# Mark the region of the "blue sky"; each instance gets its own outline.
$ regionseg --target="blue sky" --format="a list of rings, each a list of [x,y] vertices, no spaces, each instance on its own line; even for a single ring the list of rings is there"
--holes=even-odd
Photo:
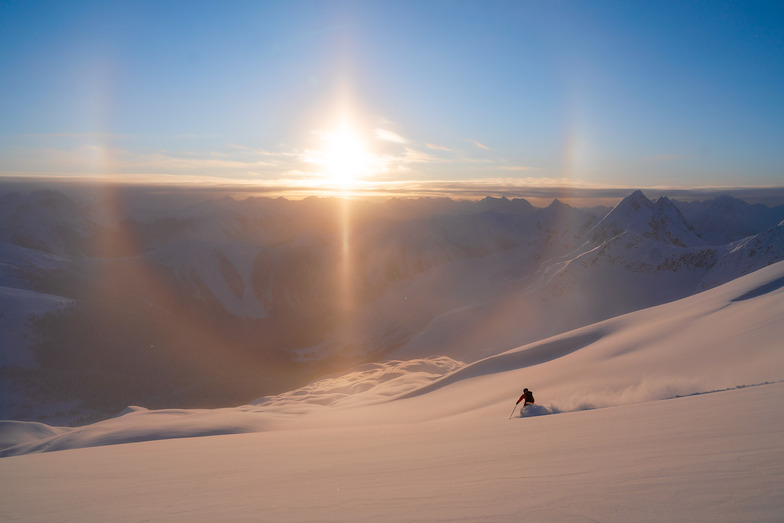
[[[404,192],[429,184],[523,188],[528,186],[647,187],[783,186],[784,175],[784,5],[780,2],[443,1],[397,2],[172,2],[116,1],[0,2],[0,174],[20,176],[83,176],[116,179],[238,182],[313,191],[333,187],[348,189],[384,184]]]

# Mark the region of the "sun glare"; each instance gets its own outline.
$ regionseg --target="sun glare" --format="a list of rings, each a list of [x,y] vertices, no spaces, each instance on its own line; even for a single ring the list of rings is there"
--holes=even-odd
[[[323,184],[343,189],[352,189],[379,170],[381,161],[371,150],[358,131],[349,125],[345,124],[328,131],[319,132],[322,141],[320,149],[312,152],[309,156],[308,161],[320,167],[317,173]]]

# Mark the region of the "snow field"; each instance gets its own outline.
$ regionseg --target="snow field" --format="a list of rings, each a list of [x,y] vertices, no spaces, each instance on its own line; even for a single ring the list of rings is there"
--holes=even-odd
[[[722,286],[683,300],[621,316],[462,366],[449,359],[370,365],[345,376],[326,379],[299,390],[232,409],[150,411],[136,407],[117,418],[74,430],[14,422],[0,425],[5,458],[0,460],[0,518],[33,521],[248,521],[252,520],[289,521],[784,521],[784,361],[784,261]],[[555,414],[507,419],[523,385],[534,390],[538,410]]]
[[[493,421],[478,421],[469,415],[422,423],[326,428],[159,441],[7,458],[0,461],[4,500],[0,517],[30,521],[254,521],[424,521],[778,521],[784,513],[784,418],[780,400],[784,386],[780,383],[724,392],[527,419],[505,419],[509,411],[496,404]]]

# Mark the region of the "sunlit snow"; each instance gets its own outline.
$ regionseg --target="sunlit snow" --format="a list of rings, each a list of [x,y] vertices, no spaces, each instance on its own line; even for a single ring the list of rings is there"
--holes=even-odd
[[[36,423],[3,422],[0,437],[4,447],[0,473],[4,487],[0,516],[30,520],[165,520],[169,521],[314,520],[727,521],[777,521],[784,516],[784,371],[784,263],[777,263],[740,279],[686,299],[617,317],[466,365],[446,358],[369,365],[279,396],[262,398],[248,405],[216,410],[149,410],[133,407],[117,418],[75,429],[55,428]],[[533,389],[537,402],[522,419],[513,407],[523,385]]]

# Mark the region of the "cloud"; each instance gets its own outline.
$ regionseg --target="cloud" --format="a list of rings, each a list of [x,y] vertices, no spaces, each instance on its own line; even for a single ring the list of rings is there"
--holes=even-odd
[[[410,147],[406,147],[404,155],[401,160],[402,162],[409,163],[420,163],[431,162],[435,160],[435,158],[424,151],[418,150]]]
[[[472,139],[469,138],[468,140],[476,146],[484,150],[491,150],[489,147],[476,140]]]
[[[265,150],[252,143],[242,145],[223,140],[209,148],[201,149],[202,142],[170,142],[172,148],[119,147],[121,135],[94,133],[55,133],[21,136],[17,144],[10,140],[0,145],[0,176],[33,177],[38,176],[149,180],[153,178],[179,179],[186,183],[190,180],[212,180],[214,184],[263,185],[265,193],[277,191],[279,195],[301,197],[311,194],[325,194],[312,159],[320,151],[278,143]],[[775,206],[784,202],[784,187],[665,187],[597,186],[574,178],[564,179],[542,176],[553,172],[544,165],[538,167],[512,163],[516,158],[503,158],[484,152],[492,149],[476,140],[467,138],[456,149],[430,142],[416,142],[388,129],[396,128],[392,122],[379,123],[368,138],[377,140],[372,156],[365,161],[368,167],[357,182],[357,193],[396,196],[442,196],[458,198],[478,198],[486,196],[524,197],[536,205],[556,198],[571,204],[578,201],[600,202],[612,206],[635,189],[642,189],[650,199],[662,195],[683,200],[702,200],[721,194],[730,194],[748,202]],[[689,159],[688,155],[661,154],[639,159],[653,162]],[[494,172],[498,178],[480,178]],[[312,131],[317,136],[324,136],[325,131]]]
[[[537,170],[536,168],[528,166],[510,165],[512,166],[501,166],[500,169],[510,171],[523,172],[528,171]]]
[[[135,136],[128,134],[121,134],[97,132],[64,132],[62,133],[40,133],[24,134],[19,136],[24,138],[43,139],[62,139],[83,140],[106,141],[121,138],[132,138]]]
[[[396,133],[385,129],[377,128],[374,132],[377,139],[388,142],[399,144],[404,144],[408,141],[403,137]]]
[[[119,160],[117,167],[123,170],[162,170],[166,172],[198,172],[206,174],[213,173],[219,174],[234,171],[244,171],[262,166],[273,166],[275,163],[258,160],[245,160],[235,159],[224,153],[210,152],[211,159],[200,156],[195,157],[168,153],[159,153],[134,156]]]
[[[648,198],[666,197],[685,201],[704,200],[728,194],[750,203],[761,203],[770,207],[784,204],[784,187],[714,187],[692,188],[664,187],[610,187],[576,183],[571,180],[540,177],[512,178],[431,180],[409,179],[362,181],[351,191],[355,197],[412,197],[442,197],[456,199],[480,199],[487,196],[515,198],[524,198],[537,207],[547,207],[555,198],[574,207],[613,206],[636,189],[642,189]],[[115,183],[131,184],[141,189],[152,188],[159,193],[166,190],[181,192],[186,189],[207,195],[258,196],[282,197],[297,199],[313,196],[336,196],[334,190],[319,184],[307,170],[293,168],[280,170],[276,178],[270,178],[268,174],[251,171],[243,172],[243,176],[225,176],[190,174],[176,174],[160,172],[120,173],[98,177],[88,174],[41,173],[32,176],[28,173],[0,172],[0,189],[3,185],[46,183],[73,183],[94,184],[102,180]],[[346,192],[342,190],[337,195],[344,198]]]
[[[61,175],[129,175],[162,174],[228,177],[246,177],[248,173],[262,167],[269,168],[276,167],[282,162],[277,158],[271,157],[262,151],[239,150],[232,152],[213,150],[201,152],[158,150],[131,150],[103,145],[83,144],[68,148],[46,148],[38,147],[28,148],[16,147],[5,151],[5,161],[0,173]]]

